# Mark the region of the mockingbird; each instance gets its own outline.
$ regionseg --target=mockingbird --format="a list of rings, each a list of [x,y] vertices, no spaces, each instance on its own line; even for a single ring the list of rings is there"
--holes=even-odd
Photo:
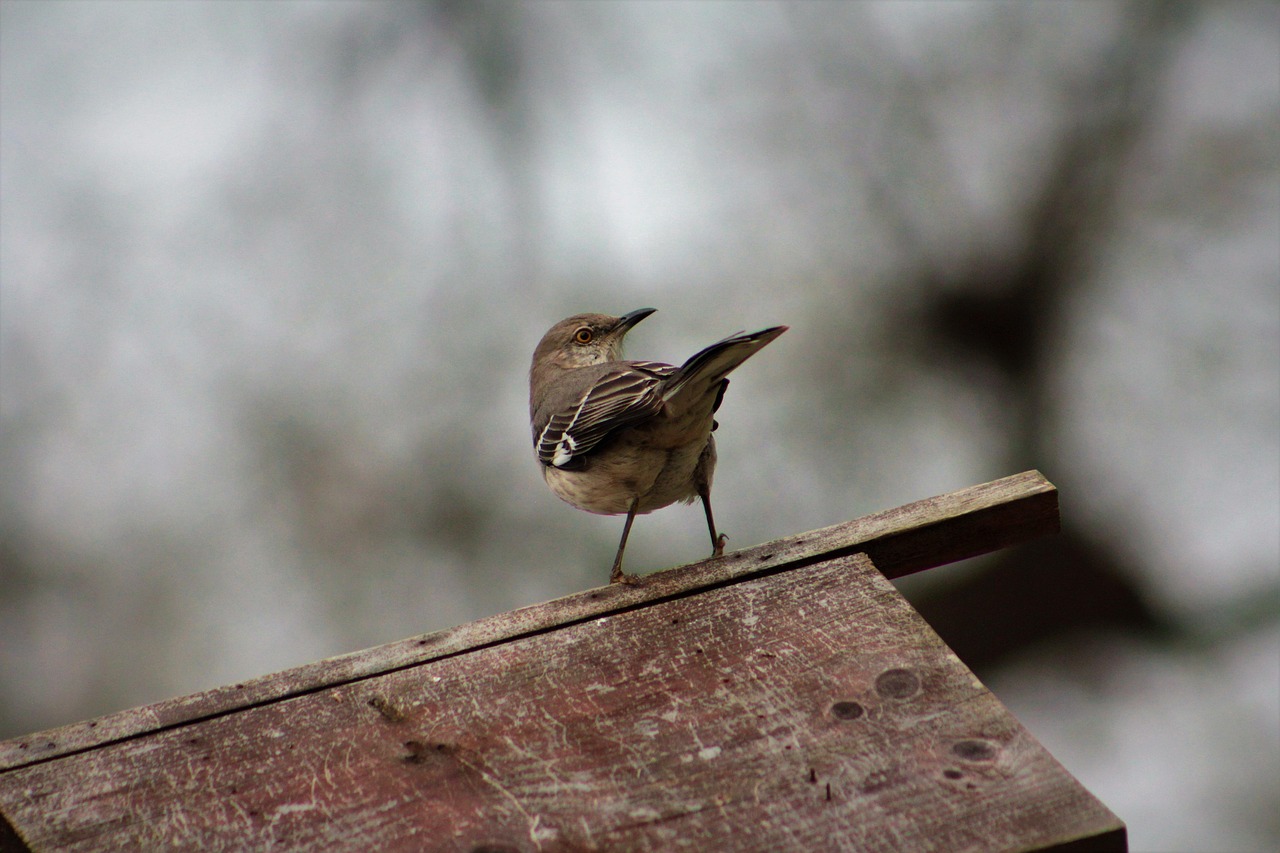
[[[779,325],[753,333],[736,333],[703,349],[679,367],[661,362],[621,360],[623,338],[629,329],[656,310],[646,307],[618,317],[591,313],[572,316],[556,324],[543,337],[534,352],[530,374],[530,411],[535,449],[546,482],[554,494],[578,508],[598,514],[627,514],[610,578],[611,582],[633,583],[636,577],[621,572],[623,553],[635,516],[680,502],[702,501],[715,556],[722,555],[726,537],[717,533],[710,504],[710,492],[716,457],[713,416],[728,384],[727,374],[789,328]]]

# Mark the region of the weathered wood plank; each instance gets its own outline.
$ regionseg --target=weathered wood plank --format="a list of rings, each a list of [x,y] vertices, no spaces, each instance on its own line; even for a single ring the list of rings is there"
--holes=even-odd
[[[309,664],[290,670],[0,743],[0,772],[139,735],[342,684],[639,606],[740,580],[799,568],[838,555],[867,552],[886,576],[894,577],[985,553],[1059,530],[1057,489],[1037,471],[1028,472],[924,500],[815,531],[649,575],[640,585],[597,588],[441,631]]]
[[[592,850],[1035,850],[1081,841],[1123,843],[1123,825],[1064,771],[961,663],[863,555],[743,580],[696,595],[673,598],[355,682],[17,769],[0,776],[0,807],[35,849],[103,849]]]

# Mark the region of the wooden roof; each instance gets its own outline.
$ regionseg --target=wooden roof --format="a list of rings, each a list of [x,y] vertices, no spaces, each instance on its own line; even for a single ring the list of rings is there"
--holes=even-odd
[[[540,850],[1124,850],[1124,825],[1059,765],[940,640],[886,579],[1017,543],[1058,529],[1057,490],[1037,472],[1027,473],[647,577],[640,585],[595,589],[443,631],[0,744],[0,849],[71,850],[159,849]]]

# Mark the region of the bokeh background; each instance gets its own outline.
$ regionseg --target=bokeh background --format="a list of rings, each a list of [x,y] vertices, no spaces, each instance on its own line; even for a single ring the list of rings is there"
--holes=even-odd
[[[603,583],[622,521],[578,513],[546,492],[532,459],[526,404],[527,358],[544,329],[568,313],[660,308],[630,335],[631,355],[677,362],[725,333],[785,322],[793,329],[736,374],[720,416],[716,512],[733,548],[781,537],[1036,467],[1060,487],[1065,531],[1055,539],[904,580],[901,589],[1063,764],[1128,823],[1133,850],[1276,850],[1280,836],[1280,8],[1275,3],[973,2],[29,2],[0,3],[0,737],[14,736],[438,629]],[[658,569],[705,555],[701,511],[673,508],[638,520],[627,554],[631,570]]]

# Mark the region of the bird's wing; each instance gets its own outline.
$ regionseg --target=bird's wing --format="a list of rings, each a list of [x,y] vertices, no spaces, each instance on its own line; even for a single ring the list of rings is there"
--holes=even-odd
[[[557,407],[545,415],[546,421],[539,430],[535,422],[535,446],[538,458],[545,464],[560,468],[571,467],[575,460],[579,461],[611,432],[657,414],[664,406],[659,388],[663,379],[676,371],[675,366],[656,362],[633,361],[629,362],[609,362],[599,372],[586,367],[588,384],[568,405]]]
[[[683,408],[683,400],[700,400],[715,387],[717,396],[712,410],[718,409],[725,388],[727,375],[753,354],[787,330],[787,326],[777,326],[750,333],[739,332],[722,339],[698,352],[684,363],[663,386],[662,397],[664,403],[669,403],[677,412]]]

